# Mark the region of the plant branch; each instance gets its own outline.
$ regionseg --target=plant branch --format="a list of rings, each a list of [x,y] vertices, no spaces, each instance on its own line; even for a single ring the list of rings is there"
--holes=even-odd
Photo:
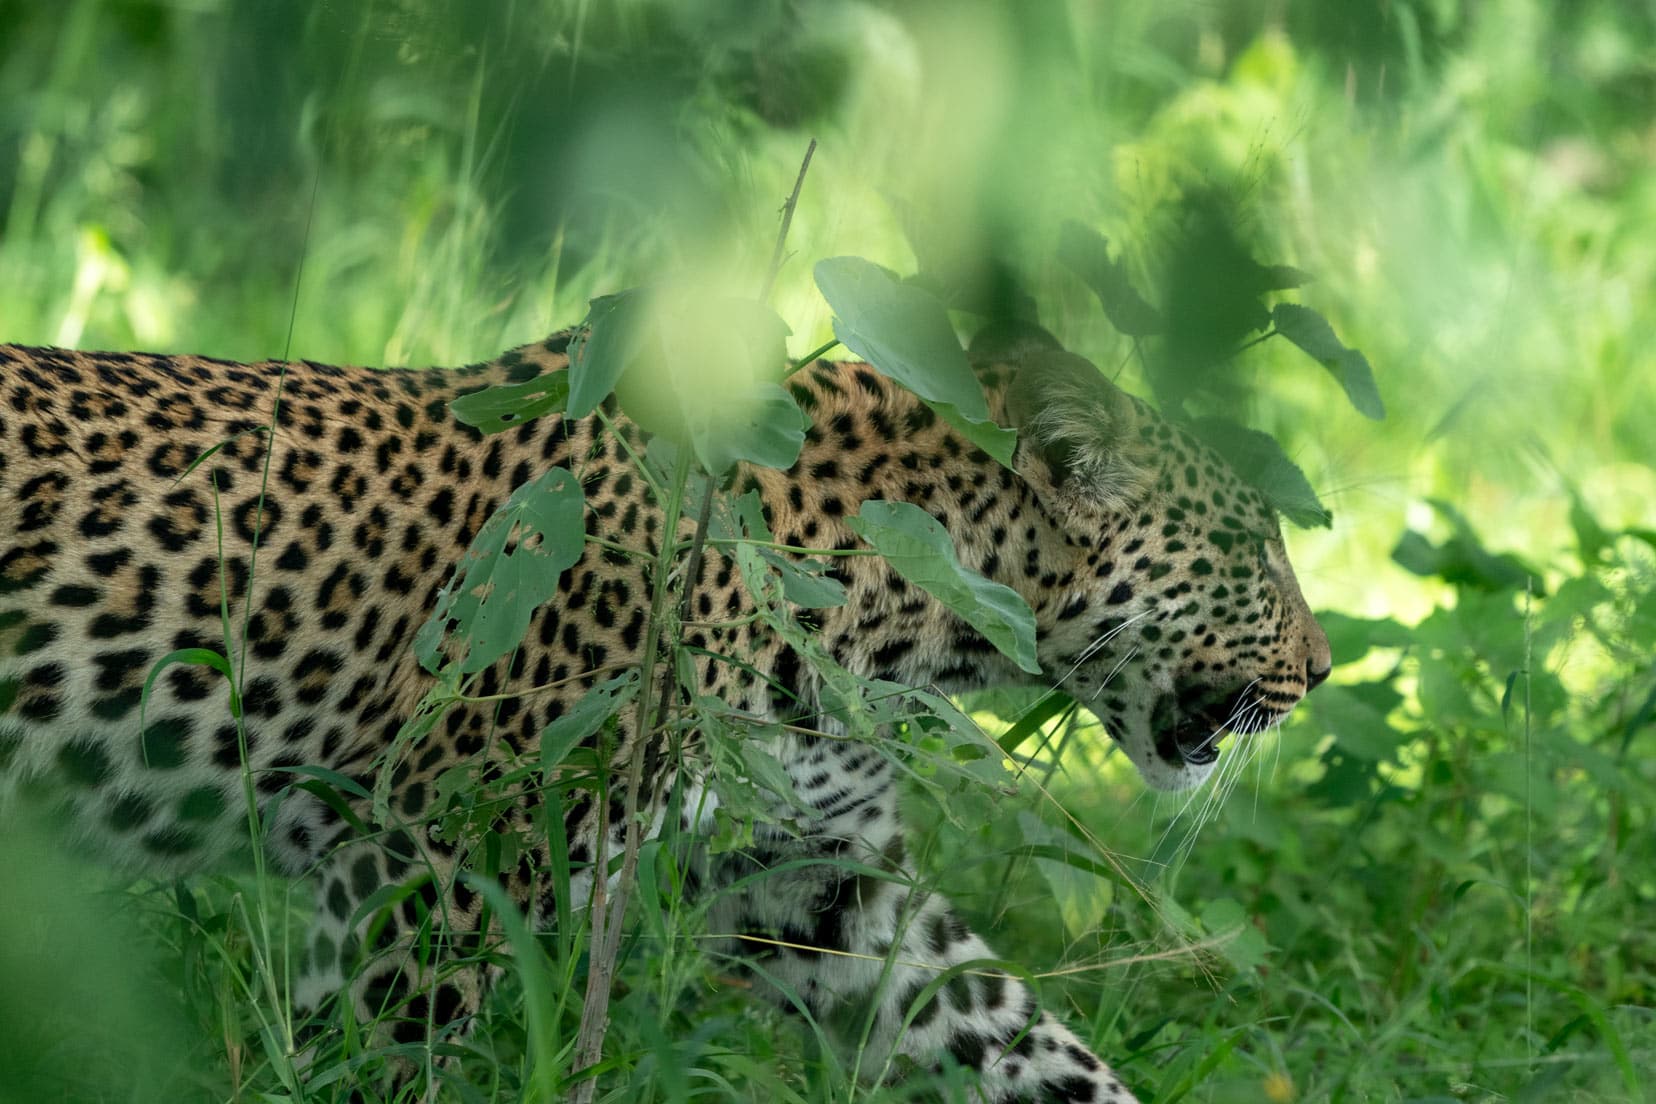
[[[688,618],[701,567],[715,488],[710,479],[703,490],[675,619],[670,627],[662,623],[671,567],[678,549],[671,537],[678,532],[684,493],[690,476],[691,450],[683,447],[679,453],[666,506],[649,621],[640,664],[643,677],[628,763],[625,799],[625,843],[613,899],[607,900],[608,801],[600,801],[599,830],[593,865],[590,965],[573,1061],[574,1071],[586,1071],[599,1063],[607,1027],[610,993],[642,838],[638,811],[646,749],[665,725],[676,695],[676,656],[683,622]],[[783,260],[783,250],[793,214],[816,143],[813,138],[807,148],[794,187],[783,208],[781,223],[759,299],[767,301]],[[652,702],[650,668],[655,663],[663,630],[671,632],[673,649],[661,671],[659,687]],[[573,1104],[590,1104],[596,1091],[596,1078],[584,1077],[573,1086],[569,1095]]]
[[[809,141],[793,189],[782,208],[781,221],[768,268],[758,298],[761,303],[768,301],[784,258],[784,249],[791,222],[808,168],[817,145],[814,138]]]

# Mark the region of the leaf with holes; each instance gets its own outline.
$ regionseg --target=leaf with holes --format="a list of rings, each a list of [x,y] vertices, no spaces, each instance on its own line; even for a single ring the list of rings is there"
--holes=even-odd
[[[843,345],[915,394],[977,446],[1009,468],[1017,434],[991,421],[986,402],[942,304],[925,289],[899,282],[889,271],[859,257],[838,257],[819,261],[814,270],[817,285],[835,313],[834,334]]]
[[[521,383],[491,387],[456,398],[449,404],[456,420],[489,435],[513,428],[544,414],[562,411],[569,395],[569,376],[566,370],[558,370]]]
[[[584,496],[578,482],[566,469],[554,468],[521,487],[484,524],[446,587],[440,592],[435,610],[416,635],[415,652],[424,669],[436,673],[445,648],[458,659],[462,675],[485,669],[519,644],[537,607],[555,593],[559,576],[580,558],[584,541]]]
[[[570,417],[586,417],[612,392],[628,367],[639,355],[647,333],[647,305],[645,292],[635,289],[591,300],[586,321],[569,348],[567,411]]]
[[[961,565],[947,531],[934,517],[911,503],[869,501],[862,503],[858,516],[845,519],[848,525],[883,556],[902,577],[932,595],[979,632],[1025,672],[1041,673],[1036,657],[1034,615],[1020,594]]]

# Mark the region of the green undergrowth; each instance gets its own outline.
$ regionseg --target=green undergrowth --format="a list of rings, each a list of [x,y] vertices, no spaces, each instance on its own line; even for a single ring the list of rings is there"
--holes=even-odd
[[[1015,748],[1016,795],[968,785],[910,796],[921,868],[1146,1099],[1161,1101],[1646,1101],[1656,1066],[1655,619],[1652,537],[1656,245],[1649,109],[1655,29],[1634,5],[1416,0],[1357,4],[1340,20],[1316,4],[963,5],[941,16],[920,5],[529,4],[345,6],[69,2],[0,6],[0,340],[370,363],[465,363],[579,321],[592,298],[671,276],[755,283],[809,133],[820,142],[771,299],[796,357],[836,336],[809,261],[846,254],[946,277],[928,290],[954,304],[1027,292],[1047,326],[1133,391],[1269,431],[1334,524],[1289,537],[1302,582],[1334,643],[1337,673],[1280,733],[1232,751],[1219,785],[1190,797],[1147,794],[1102,733],[1061,715]],[[0,828],[0,1101],[340,1100],[381,1062],[353,1024],[297,1080],[287,981],[307,907],[300,887],[242,869],[178,883],[116,881],[57,850],[26,810]],[[672,842],[646,845],[616,972],[600,1100],[877,1102],[964,1097],[960,1077],[861,1089],[807,1027],[756,1002],[733,964],[710,957],[704,920],[678,896]],[[574,921],[549,938],[518,933],[478,1033],[444,1042],[443,1100],[554,1100],[569,1066],[590,958]],[[1217,201],[1238,214],[1219,237],[1259,260],[1316,274],[1289,297],[1329,318],[1343,343],[1311,360],[1285,340],[1245,349],[1215,388],[1186,393],[1176,367],[1212,333],[1170,350],[1120,288],[1172,313],[1235,282],[1203,269],[1216,239],[1186,232]],[[988,694],[965,705],[993,737],[1032,700]],[[1372,423],[1345,345],[1363,349],[1389,417]],[[1076,260],[1069,219],[1103,240],[1105,281]]]

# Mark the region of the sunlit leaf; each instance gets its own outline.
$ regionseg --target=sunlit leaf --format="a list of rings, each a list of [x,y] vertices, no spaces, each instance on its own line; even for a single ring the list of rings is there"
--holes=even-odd
[[[834,334],[847,348],[914,393],[977,446],[1009,468],[1017,434],[992,422],[981,388],[970,367],[942,304],[924,289],[899,282],[888,271],[859,257],[838,257],[819,261],[814,270],[817,285],[835,313]]]
[[[651,290],[647,303],[624,323],[635,331],[631,358],[615,386],[621,408],[635,423],[656,436],[690,447],[705,470],[718,475],[740,460],[785,469],[797,459],[809,423],[790,394],[779,385],[790,365],[785,346],[789,328],[768,306],[749,299],[707,293],[697,287],[671,286]]]

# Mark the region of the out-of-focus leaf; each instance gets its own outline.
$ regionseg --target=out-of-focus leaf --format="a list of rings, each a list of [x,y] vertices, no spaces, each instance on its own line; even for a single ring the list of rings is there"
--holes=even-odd
[[[1166,325],[1159,312],[1141,296],[1131,283],[1122,265],[1109,256],[1107,239],[1088,226],[1068,219],[1061,227],[1058,254],[1059,259],[1082,279],[1098,298],[1107,318],[1118,331],[1127,336],[1142,337],[1162,333]]]
[[[1537,597],[1544,594],[1539,574],[1510,553],[1492,553],[1484,548],[1468,522],[1453,506],[1440,500],[1428,500],[1454,526],[1454,534],[1440,545],[1435,545],[1423,535],[1412,530],[1403,532],[1392,552],[1392,559],[1407,570],[1420,576],[1437,576],[1452,584],[1488,591],[1511,591],[1529,588]]]
[[[1335,611],[1318,611],[1316,616],[1330,642],[1334,665],[1338,666],[1360,660],[1373,648],[1406,648],[1415,643],[1414,633],[1411,627],[1390,619],[1367,619],[1354,617]]]
[[[1260,491],[1272,506],[1295,524],[1304,527],[1331,527],[1332,514],[1320,501],[1302,471],[1283,452],[1276,440],[1269,435],[1220,418],[1203,418],[1194,423],[1198,436],[1224,458],[1240,477]]]
[[[1570,523],[1576,537],[1578,554],[1583,562],[1590,564],[1599,560],[1605,550],[1613,543],[1614,537],[1603,528],[1586,504],[1579,492],[1571,487],[1570,492],[1571,505],[1569,515]]]
[[[1281,290],[1297,288],[1314,281],[1315,277],[1311,274],[1290,265],[1263,265],[1262,267],[1266,290]]]
[[[1315,311],[1302,305],[1282,303],[1275,306],[1270,315],[1278,333],[1322,364],[1340,383],[1352,405],[1365,416],[1377,420],[1384,418],[1385,409],[1368,362],[1361,352],[1344,346],[1325,319]]]

